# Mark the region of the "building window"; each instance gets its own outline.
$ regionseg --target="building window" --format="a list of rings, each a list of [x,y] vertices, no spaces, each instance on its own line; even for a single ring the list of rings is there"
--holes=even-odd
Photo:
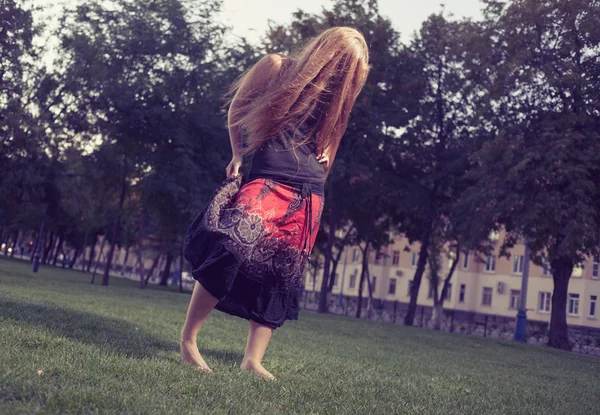
[[[485,306],[491,306],[492,302],[492,298],[493,290],[491,287],[483,287],[482,300],[482,305]]]
[[[390,294],[392,295],[396,293],[396,280],[395,278],[391,278],[389,281],[388,294]]]
[[[376,290],[376,286],[377,278],[378,277],[374,276],[372,278],[372,292],[375,292]]]
[[[551,268],[548,259],[544,258],[542,264],[543,272],[543,276],[550,276],[551,274]]]
[[[519,309],[520,307],[521,295],[521,291],[519,290],[511,290],[510,293],[510,297],[509,308],[512,309]]]
[[[400,251],[398,250],[394,250],[393,253],[392,265],[396,266],[399,265],[400,257]]]
[[[445,298],[445,301],[450,301],[451,299],[452,288],[452,284],[448,284],[448,288],[446,292]]]
[[[352,258],[352,262],[354,263],[358,263],[359,261],[359,250],[356,248],[354,248]]]
[[[414,283],[413,280],[409,280],[408,285],[408,291],[407,296],[411,297],[411,293],[413,286]]]
[[[596,318],[596,311],[597,297],[596,295],[592,295],[591,297],[590,295],[590,306],[589,317],[592,318]]]
[[[519,255],[517,256],[515,256],[513,263],[513,274],[522,274],[523,272],[523,256]]]
[[[576,316],[579,315],[579,294],[577,294],[569,293],[568,297],[567,310],[567,314],[572,316]]]
[[[349,284],[349,288],[355,288],[356,284],[357,275],[357,271],[355,269],[355,271],[352,275],[351,273]]]
[[[464,303],[465,301],[466,290],[466,286],[465,284],[461,284],[460,286],[459,297],[459,301],[460,303]]]
[[[467,270],[468,269],[469,257],[469,253],[467,252],[465,252],[463,256],[462,264],[462,268],[463,270]]]
[[[411,267],[416,267],[417,265],[417,253],[415,252],[411,252]]]
[[[545,313],[549,313],[550,312],[551,302],[551,293],[547,292],[540,292],[539,295],[539,299],[538,310],[541,312]]]
[[[496,258],[494,255],[490,255],[487,257],[486,266],[486,272],[493,273],[491,272],[495,272],[496,268]]]
[[[596,278],[594,279],[600,278],[600,256],[594,256],[593,259],[592,274],[592,278]]]
[[[338,286],[339,275],[337,272],[336,274],[332,276],[333,280],[333,286],[336,287]]]
[[[381,255],[382,257],[381,253],[376,253],[375,256],[375,265],[380,265],[381,261]]]

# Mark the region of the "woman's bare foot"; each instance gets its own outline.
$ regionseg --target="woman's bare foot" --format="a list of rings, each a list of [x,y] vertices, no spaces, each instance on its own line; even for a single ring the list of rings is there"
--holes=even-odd
[[[259,363],[250,360],[246,360],[242,362],[240,368],[250,372],[256,375],[265,380],[271,381],[275,381],[277,379],[269,372]]]
[[[212,373],[212,370],[210,369],[201,355],[198,349],[195,341],[181,340],[180,345],[181,357],[183,362],[190,364],[198,368],[207,373]]]

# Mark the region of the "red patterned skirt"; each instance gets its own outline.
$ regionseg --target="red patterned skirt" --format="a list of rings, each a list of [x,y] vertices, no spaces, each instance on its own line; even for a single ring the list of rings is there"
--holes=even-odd
[[[314,244],[323,208],[323,197],[312,194],[306,186],[301,190],[266,179],[257,179],[241,187],[242,178],[238,176],[226,180],[217,190],[211,201],[192,223],[187,231],[184,246],[184,255],[192,267],[192,275],[208,291],[219,300],[216,308],[223,312],[257,322],[273,329],[279,327],[287,320],[297,320],[305,264]]]

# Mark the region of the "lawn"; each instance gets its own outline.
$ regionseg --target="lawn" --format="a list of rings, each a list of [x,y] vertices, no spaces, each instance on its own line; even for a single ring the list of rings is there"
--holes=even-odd
[[[0,258],[0,413],[86,413],[185,414],[194,413],[271,414],[275,413],[384,414],[600,414],[600,359],[538,347],[493,340],[304,312],[298,322],[291,322],[276,331],[263,364],[278,377],[278,382],[264,382],[238,370],[245,343],[247,325],[245,321],[214,312],[201,332],[199,346],[215,373],[207,375],[179,362],[178,337],[190,295],[154,288],[140,290],[135,282],[113,278],[109,287],[89,284],[89,276],[75,271],[44,267],[32,275],[29,263]]]

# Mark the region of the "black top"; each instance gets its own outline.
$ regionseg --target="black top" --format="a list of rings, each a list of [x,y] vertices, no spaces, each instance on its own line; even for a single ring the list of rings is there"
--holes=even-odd
[[[306,184],[310,185],[310,190],[314,194],[324,197],[325,168],[317,159],[315,152],[315,145],[312,140],[301,145],[295,145],[291,133],[285,133],[280,137],[267,140],[253,155],[249,177],[250,181],[261,178],[268,179],[300,189]]]

